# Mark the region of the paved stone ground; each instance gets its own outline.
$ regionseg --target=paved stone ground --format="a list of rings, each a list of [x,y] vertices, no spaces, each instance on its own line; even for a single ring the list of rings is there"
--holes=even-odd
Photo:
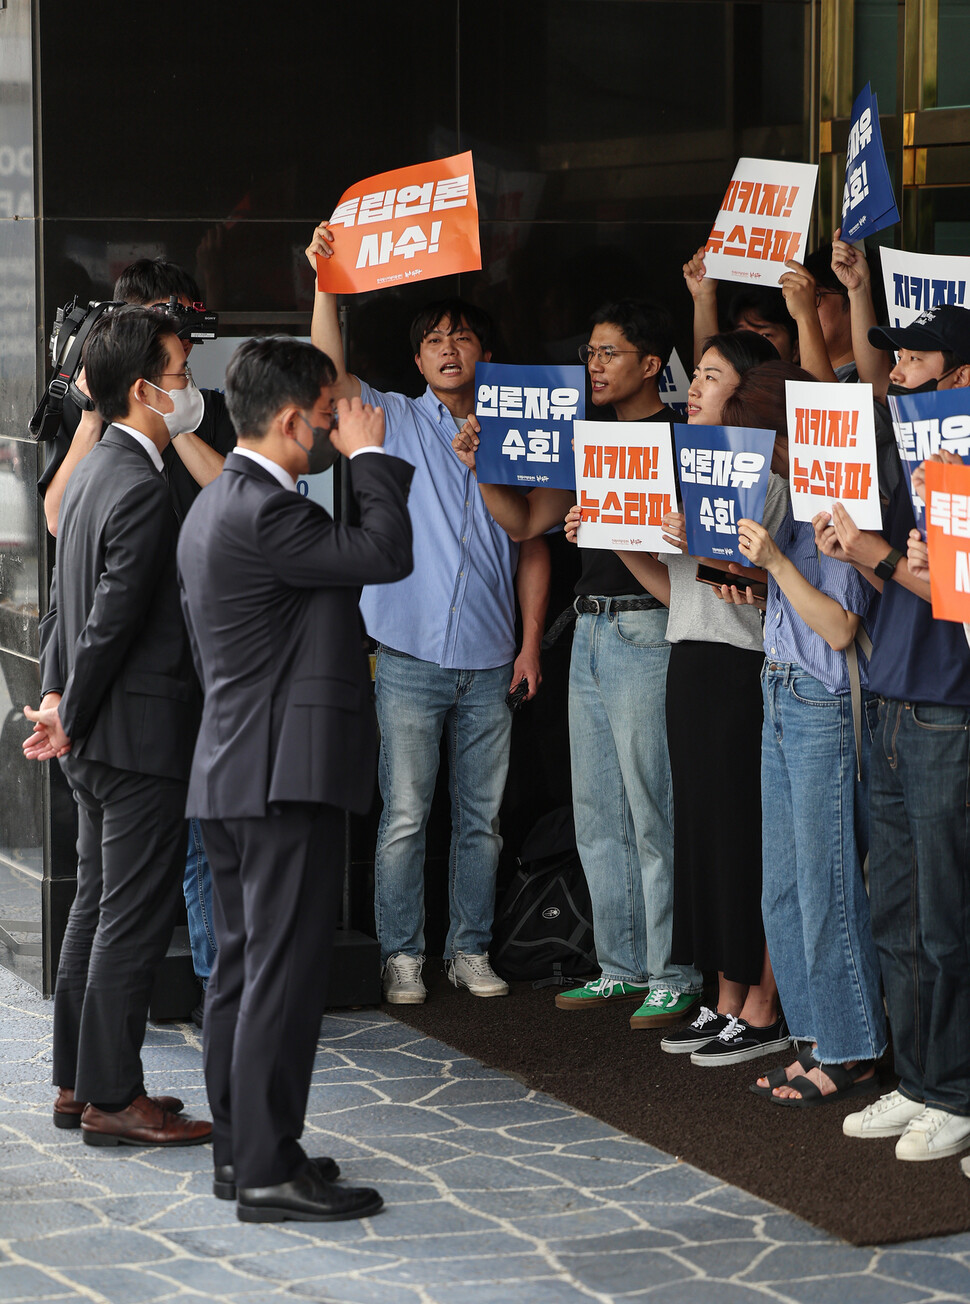
[[[50,1004],[7,972],[0,975],[0,1301],[88,1300],[101,1304],[202,1300],[231,1304],[330,1301],[354,1304],[566,1304],[644,1299],[653,1304],[903,1304],[970,1299],[970,1235],[871,1250],[850,1247],[779,1210],[417,1034],[376,1010],[327,1017],[317,1059],[306,1138],[310,1151],[335,1155],[349,1179],[379,1186],[388,1207],[371,1221],[328,1224],[242,1225],[231,1204],[211,1198],[210,1148],[120,1151],[84,1147],[77,1132],[56,1132],[50,1123]],[[145,1057],[149,1090],[177,1092],[195,1112],[206,1113],[199,1040],[192,1026],[151,1027]]]

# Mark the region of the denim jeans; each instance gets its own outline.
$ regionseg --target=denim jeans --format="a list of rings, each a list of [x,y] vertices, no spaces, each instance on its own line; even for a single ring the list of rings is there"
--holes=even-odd
[[[901,1091],[912,1099],[961,1115],[970,1115],[970,767],[970,708],[880,700],[872,760],[870,884],[874,935],[881,964]]]
[[[424,953],[424,880],[425,836],[439,762],[442,730],[447,740],[452,819],[449,867],[450,926],[443,954],[451,959],[457,951],[480,955],[489,949],[494,911],[497,867],[502,841],[497,830],[508,765],[512,713],[504,700],[510,687],[512,664],[485,670],[448,669],[380,646],[377,657],[376,704],[381,733],[379,783],[384,805],[379,824],[375,861],[375,914],[382,959],[399,952],[414,956]]]
[[[570,755],[577,844],[591,896],[596,951],[604,977],[682,993],[701,989],[702,975],[692,967],[671,964],[673,904],[673,806],[665,720],[665,691],[669,646],[665,640],[667,609],[612,611],[609,599],[602,598],[603,611],[578,616],[573,641],[569,688]]]
[[[196,819],[190,819],[188,845],[183,884],[193,968],[203,987],[207,986],[217,949],[213,924],[211,871],[203,843],[200,822]]]
[[[835,696],[796,663],[768,662],[762,674],[765,708],[762,757],[763,884],[762,901],[767,946],[790,1031],[798,1039],[818,1039],[817,1059],[830,1064],[877,1058],[885,1049],[886,1035],[878,968],[862,867],[867,849],[867,789],[873,701],[868,699],[862,718],[862,781],[858,781],[850,695]]]

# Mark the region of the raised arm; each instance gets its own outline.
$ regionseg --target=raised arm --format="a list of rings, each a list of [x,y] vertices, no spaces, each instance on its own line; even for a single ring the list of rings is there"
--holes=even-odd
[[[359,380],[347,371],[338,316],[337,296],[316,289],[317,255],[327,258],[335,256],[334,235],[326,223],[322,222],[315,228],[312,239],[305,252],[315,277],[314,303],[311,326],[311,342],[330,357],[336,369],[336,383],[331,387],[334,398],[346,398],[359,397],[361,390]]]
[[[872,297],[870,269],[864,252],[839,239],[840,230],[836,230],[833,242],[832,268],[846,288],[849,299],[853,355],[860,380],[872,384],[875,398],[885,399],[889,383],[889,374],[892,369],[891,356],[888,351],[875,348],[868,340],[868,330],[877,323]]]
[[[694,366],[699,363],[705,340],[718,333],[716,289],[717,281],[705,275],[705,247],[701,246],[683,268],[685,282],[693,300],[693,318]]]
[[[818,380],[834,383],[838,380],[831,364],[816,306],[816,282],[810,272],[801,264],[793,260],[785,262],[786,271],[779,279],[786,305],[797,325],[800,365]]]

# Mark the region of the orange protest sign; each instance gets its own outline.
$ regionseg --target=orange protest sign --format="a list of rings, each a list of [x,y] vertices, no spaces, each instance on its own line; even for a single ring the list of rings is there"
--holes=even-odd
[[[454,156],[383,173],[360,182],[344,193],[328,223],[334,235],[332,257],[317,256],[319,290],[334,293],[359,293],[419,279],[428,279],[481,268],[478,214],[471,151]]]
[[[926,512],[926,534],[929,553],[931,595],[933,616],[939,619],[960,622],[970,622],[970,466],[927,462],[925,466]]]

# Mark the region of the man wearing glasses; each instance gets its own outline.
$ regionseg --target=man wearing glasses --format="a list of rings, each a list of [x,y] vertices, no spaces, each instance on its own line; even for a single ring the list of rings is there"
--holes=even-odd
[[[64,935],[56,982],[53,1047],[54,1125],[81,1129],[87,1145],[190,1145],[209,1140],[211,1124],[181,1115],[181,1100],[146,1095],[140,1056],[154,976],[171,937],[184,857],[186,789],[201,701],[180,609],[175,554],[178,525],[163,474],[163,451],[200,405],[172,319],[140,308],[123,308],[99,319],[83,351],[92,396],[109,425],[98,443],[72,473],[61,506],[57,561],[49,611],[41,623],[41,683],[43,696],[39,711],[24,708],[35,729],[23,746],[28,759],[59,759],[78,808],[78,888]]]
[[[556,1005],[567,1010],[597,1009],[607,1002],[634,1000],[640,1003],[630,1019],[633,1029],[664,1027],[677,1022],[696,1004],[702,976],[692,967],[671,964],[673,876],[672,798],[666,737],[665,692],[669,647],[665,640],[667,607],[644,589],[612,550],[584,549],[574,605],[577,616],[570,671],[569,700],[570,752],[577,843],[592,898],[595,946],[602,976],[579,988],[556,995]],[[604,305],[593,317],[589,344],[579,350],[588,369],[593,405],[612,408],[620,421],[674,421],[677,417],[659,399],[658,382],[672,350],[673,323],[665,308],[639,300]],[[516,539],[532,538],[560,522],[576,500],[572,491],[538,488],[523,496],[510,486],[481,484],[480,491],[491,515]],[[477,423],[472,418],[454,442],[459,456],[473,468]],[[661,586],[670,584],[661,565]]]

